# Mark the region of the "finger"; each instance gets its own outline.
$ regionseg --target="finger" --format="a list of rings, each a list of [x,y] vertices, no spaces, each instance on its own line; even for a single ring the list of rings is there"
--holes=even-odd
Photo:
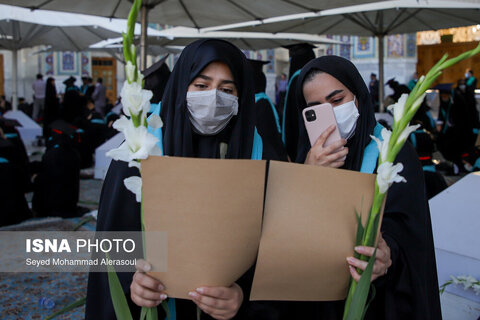
[[[331,144],[325,147],[325,152],[329,153],[327,154],[333,153],[337,150],[343,150],[345,145],[347,141],[345,139],[341,139],[331,143]]]
[[[346,148],[343,149],[339,151],[335,151],[332,153],[328,154],[326,158],[327,158],[328,161],[333,162],[344,159],[348,153],[348,149]]]
[[[323,147],[324,144],[330,135],[334,130],[335,129],[335,125],[330,125],[320,136],[316,141],[314,145],[314,147]]]
[[[138,259],[135,266],[138,271],[143,272],[147,272],[151,270],[151,265],[146,261],[142,259]]]
[[[331,163],[330,162],[330,167],[335,168],[340,168],[346,163],[343,161],[336,161]]]
[[[370,257],[372,256],[375,250],[376,249],[372,247],[358,246],[356,248],[355,246],[355,251],[360,254],[363,255]],[[376,258],[378,258],[379,253],[378,249],[377,251]]]
[[[378,261],[377,260],[374,264],[372,273],[377,275],[380,276],[384,275],[387,268],[385,263]]]
[[[162,283],[159,281],[150,276],[143,273],[137,272],[134,275],[134,282],[136,282],[142,286],[146,288],[150,289],[154,291],[161,291],[165,289]]]
[[[232,291],[230,288],[224,287],[201,287],[196,289],[196,292],[202,295],[208,296],[219,299],[227,300],[231,298],[232,296]]]
[[[353,279],[357,282],[360,280],[360,276],[354,267],[350,266],[349,265],[349,270],[351,275]]]
[[[215,309],[219,310],[223,310],[227,309],[227,300],[220,299],[211,297],[210,296],[202,295],[197,292],[192,291],[187,294],[192,298],[192,299],[195,303],[195,301]]]
[[[162,301],[155,301],[147,300],[133,294],[131,294],[131,298],[134,303],[139,306],[144,307],[154,307],[158,306],[161,302]]]
[[[347,261],[351,266],[358,268],[362,270],[365,270],[367,266],[368,263],[366,261],[362,261],[353,257],[349,257],[348,256]]]
[[[167,295],[161,292],[153,291],[147,288],[143,287],[137,283],[136,282],[132,282],[131,288],[131,292],[135,295],[140,297],[146,300],[161,301],[165,300],[167,297]]]

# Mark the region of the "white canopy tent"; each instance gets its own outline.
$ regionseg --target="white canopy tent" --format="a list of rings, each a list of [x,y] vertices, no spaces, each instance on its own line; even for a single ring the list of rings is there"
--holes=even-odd
[[[61,13],[41,10],[33,11],[28,9],[4,5],[0,5],[0,48],[12,50],[13,82],[12,103],[14,108],[16,108],[17,96],[17,53],[19,49],[43,45],[48,46],[48,50],[71,51],[79,51],[88,50],[90,45],[102,40],[118,36],[122,31],[126,31],[126,20],[120,19],[110,19],[101,17],[67,13]],[[135,31],[139,36],[141,30],[140,25],[137,24]],[[157,30],[152,29],[148,31],[153,35],[156,35]]]
[[[313,12],[281,16],[273,18],[246,22],[201,29],[202,32],[237,29],[244,31],[277,32],[304,32],[316,34],[327,34],[373,36],[379,38],[379,80],[383,85],[383,56],[384,52],[383,43],[384,36],[390,34],[408,33],[421,31],[480,24],[480,0],[390,0],[388,1],[378,1],[374,3],[366,3],[343,7],[322,10],[318,12]],[[384,86],[380,85],[380,97],[382,103]]]
[[[291,33],[280,33],[250,32],[221,31],[213,32],[199,32],[197,29],[188,27],[174,27],[174,28],[158,31],[156,35],[148,37],[151,49],[155,47],[162,47],[166,49],[186,46],[196,39],[207,38],[226,39],[242,49],[249,50],[258,50],[279,47],[302,42],[336,44],[344,44],[344,43],[321,36],[309,34]],[[122,37],[110,39],[91,45],[90,49],[97,49],[121,47]]]
[[[143,31],[140,43],[141,53],[141,68],[145,69],[145,63],[147,40],[147,30],[148,21],[175,26],[193,27],[197,29],[231,23],[238,23],[253,20],[260,21],[265,19],[282,15],[301,14],[312,14],[322,10],[347,6],[359,3],[359,0],[339,0],[335,1],[317,0],[213,0],[206,1],[200,0],[143,0],[140,18]],[[132,5],[132,0],[112,0],[108,1],[88,0],[0,0],[0,3],[4,3],[34,9],[41,9],[90,14],[113,18],[126,18]],[[375,2],[372,0],[363,0],[362,3]]]

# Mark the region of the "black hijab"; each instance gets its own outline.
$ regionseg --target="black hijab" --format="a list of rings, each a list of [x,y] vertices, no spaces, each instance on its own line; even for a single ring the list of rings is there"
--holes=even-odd
[[[161,116],[164,124],[163,129],[163,136],[164,154],[173,156],[213,158],[218,157],[219,142],[229,143],[226,158],[241,159],[250,159],[253,143],[255,116],[254,103],[253,80],[250,67],[244,55],[238,48],[226,41],[210,39],[202,39],[192,43],[183,50],[171,74],[162,99]],[[232,118],[226,128],[220,133],[214,136],[204,136],[194,133],[188,114],[186,99],[188,86],[200,73],[207,66],[213,62],[222,62],[226,64],[232,73],[238,90],[239,106],[237,115]]]
[[[254,92],[257,93],[265,93],[267,84],[266,77],[263,71],[263,66],[271,62],[265,61],[249,59],[247,60],[251,67],[254,80]]]
[[[299,76],[297,90],[297,105],[303,110],[306,106],[306,102],[303,96],[303,85],[306,77],[311,71],[316,69],[329,74],[334,77],[347,87],[355,96],[358,103],[360,117],[357,121],[357,124],[354,136],[348,142],[349,152],[346,159],[344,168],[359,171],[363,160],[363,150],[371,140],[370,135],[372,136],[376,123],[373,104],[367,87],[356,67],[348,60],[344,58],[336,56],[323,56],[309,62],[302,70]],[[300,126],[299,149],[296,162],[304,162],[307,154],[311,147],[305,127],[302,121]]]
[[[310,60],[315,59],[315,54],[313,50],[314,46],[306,43],[302,43],[285,47],[289,50],[290,61],[289,76],[289,85],[285,99],[286,106],[283,115],[285,143],[286,150],[289,157],[293,162],[297,157],[297,152],[300,141],[299,140],[299,135],[302,119],[296,99],[296,93],[298,85],[298,77],[292,79],[293,75],[299,70],[303,68]]]
[[[171,71],[165,63],[167,55],[151,66],[142,72],[144,76],[144,89],[152,91],[153,95],[150,103],[156,103],[160,102],[165,90],[166,85],[168,81]]]
[[[315,54],[313,50],[314,46],[308,43],[301,43],[299,44],[285,46],[289,51],[290,61],[289,74],[289,78],[291,78],[295,72],[301,69],[310,61],[315,58]]]

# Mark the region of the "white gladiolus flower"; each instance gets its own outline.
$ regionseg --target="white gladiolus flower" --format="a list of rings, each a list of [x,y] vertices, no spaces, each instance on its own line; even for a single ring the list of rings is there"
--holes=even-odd
[[[454,276],[450,276],[453,284],[456,285],[460,283],[459,279],[458,279]]]
[[[132,61],[127,61],[127,63],[125,67],[126,75],[127,78],[129,82],[133,82],[135,73],[135,66],[130,62]]]
[[[411,133],[418,129],[420,127],[419,123],[418,125],[411,126],[407,126],[402,132],[399,136],[397,140],[396,144],[402,144],[407,140]]]
[[[480,284],[474,284],[473,287],[473,289],[476,295],[479,295],[480,293]]]
[[[405,112],[405,104],[407,100],[408,96],[408,94],[404,93],[406,94],[402,94],[398,101],[394,104],[387,107],[389,111],[393,112],[394,118],[394,122],[397,123],[400,121],[403,116]]]
[[[128,162],[128,167],[135,167],[139,169],[141,169],[141,163],[138,161],[135,160]]]
[[[390,139],[392,132],[385,128],[383,128],[381,132],[381,134],[382,140],[381,140],[376,137],[372,135],[371,136],[371,137],[377,144],[379,152],[382,162],[386,160],[387,155],[388,151],[388,147]]]
[[[143,74],[140,72],[141,71],[137,69],[137,83],[140,85],[142,85],[142,82],[144,78]]]
[[[153,114],[149,117],[148,121],[148,125],[154,129],[157,129],[162,127],[163,125],[163,123],[161,119],[158,115],[154,114]]]
[[[139,83],[135,82],[130,84],[126,80],[123,87],[121,91],[121,95],[124,113],[129,116],[134,115],[138,115],[143,111],[146,115],[150,108],[150,100],[154,94],[149,90],[144,90]]]
[[[424,99],[426,95],[426,93],[424,93],[418,98],[417,99],[413,104],[411,108],[411,109],[415,110],[420,106]]]
[[[141,202],[141,195],[142,181],[141,177],[135,176],[134,176],[124,179],[124,184],[126,188],[130,191],[135,194],[137,202]]]
[[[471,276],[466,276],[468,277],[465,277],[464,285],[464,289],[466,290],[470,288],[472,288],[474,283],[478,281],[473,277]]]
[[[378,167],[377,172],[377,181],[379,188],[380,193],[384,194],[388,189],[394,182],[406,182],[406,179],[398,174],[400,172],[403,170],[403,164],[399,163],[395,165],[389,162],[384,162]]]
[[[139,159],[146,159],[155,147],[159,140],[152,134],[148,132],[147,128],[143,126],[134,127],[133,123],[124,116],[123,116],[113,124],[114,128],[124,133],[126,140],[117,148],[111,150],[106,154],[114,159],[128,162]]]

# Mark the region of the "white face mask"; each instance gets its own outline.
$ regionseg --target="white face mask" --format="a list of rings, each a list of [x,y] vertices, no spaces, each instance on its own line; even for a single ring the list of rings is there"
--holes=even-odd
[[[195,91],[187,92],[186,102],[189,113],[189,119],[194,127],[195,131],[203,135],[215,135],[225,128],[232,117],[238,113],[238,97],[213,89],[214,90],[202,91]]]
[[[470,76],[470,75],[467,71],[465,74],[465,78],[469,78]]]
[[[357,120],[359,117],[359,113],[357,108],[355,104],[355,96],[354,100],[333,108],[340,134],[342,138],[347,140],[353,136],[355,132]]]

